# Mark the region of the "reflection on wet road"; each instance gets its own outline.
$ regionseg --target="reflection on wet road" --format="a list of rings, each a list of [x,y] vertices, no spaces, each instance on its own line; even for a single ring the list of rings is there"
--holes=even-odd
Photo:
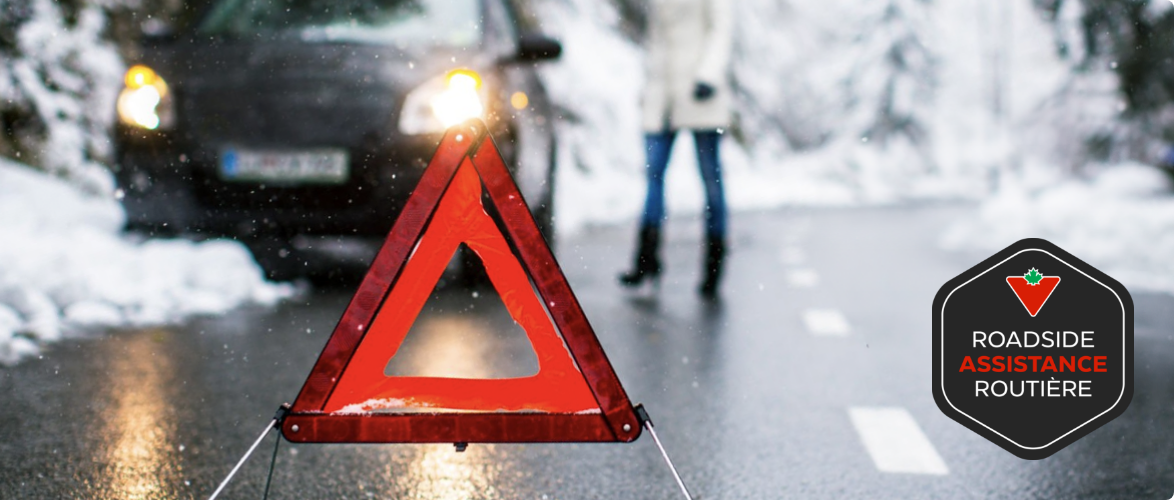
[[[398,351],[389,361],[385,371],[385,375],[467,378],[501,378],[530,376],[538,372],[537,359],[524,331],[511,318],[492,287],[473,291],[456,290],[434,291],[426,311],[410,329]]]
[[[631,295],[616,287],[613,275],[628,263],[631,230],[599,229],[564,240],[559,249],[561,263],[630,397],[646,404],[687,483],[703,498],[1168,498],[1174,486],[1174,348],[1174,298],[1136,293],[1136,395],[1126,414],[1046,461],[1022,462],[940,414],[930,395],[930,302],[939,285],[984,257],[937,251],[936,238],[960,208],[941,207],[792,211],[737,216],[724,301],[708,305],[694,295],[700,258],[699,221],[676,221],[668,228],[665,281],[656,295]],[[315,293],[269,311],[249,309],[172,328],[114,332],[62,342],[38,358],[0,372],[0,498],[186,499],[206,497],[281,404],[294,398],[350,297],[347,291]],[[271,498],[516,499],[675,498],[679,493],[648,437],[632,444],[472,445],[462,454],[449,445],[280,445]],[[535,373],[538,364],[526,338],[490,291],[444,290],[434,295],[385,374],[456,377],[516,377]],[[259,498],[273,442],[270,438],[238,475],[222,498]],[[904,452],[902,443],[916,443],[916,456]]]
[[[107,378],[102,385],[105,390],[97,397],[112,402],[108,411],[94,415],[101,424],[94,434],[106,439],[99,462],[105,465],[99,479],[100,488],[97,496],[124,499],[144,499],[164,496],[165,484],[173,482],[181,476],[182,469],[175,456],[179,451],[174,444],[175,413],[165,406],[175,397],[176,388],[172,362],[169,356],[156,356],[153,345],[155,332],[130,338],[124,346],[124,353],[112,359],[110,369],[104,374]]]

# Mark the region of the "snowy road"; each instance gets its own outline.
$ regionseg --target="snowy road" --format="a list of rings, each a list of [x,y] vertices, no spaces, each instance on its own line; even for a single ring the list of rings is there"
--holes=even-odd
[[[668,230],[667,277],[657,297],[634,297],[617,289],[613,275],[626,265],[633,231],[623,227],[593,230],[562,242],[560,260],[631,398],[646,405],[686,481],[701,498],[1167,498],[1174,490],[1174,354],[1174,297],[1136,293],[1136,386],[1132,404],[1126,414],[1047,460],[1023,462],[947,418],[936,409],[930,391],[930,303],[939,286],[986,255],[944,252],[935,245],[947,224],[968,208],[926,205],[914,208],[798,210],[736,215],[729,272],[721,304],[706,305],[693,294],[699,263],[699,221],[674,221]],[[95,339],[67,340],[17,366],[0,371],[0,498],[206,498],[281,402],[292,400],[350,296],[344,291],[326,291],[272,310],[245,310],[175,328],[117,332]],[[675,487],[648,435],[631,445],[473,445],[461,455],[448,446],[280,445],[273,498],[501,498],[506,499],[675,498]],[[534,360],[491,293],[440,293],[415,328],[438,340],[404,344],[405,371],[453,370],[499,376],[531,370]],[[230,487],[225,498],[259,497],[272,444],[267,441]],[[436,359],[458,361],[438,367]]]

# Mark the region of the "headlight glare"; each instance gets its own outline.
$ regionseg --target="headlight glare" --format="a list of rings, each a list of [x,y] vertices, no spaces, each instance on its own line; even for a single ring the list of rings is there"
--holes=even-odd
[[[399,125],[400,131],[406,134],[413,135],[442,132],[447,128],[473,118],[482,117],[484,113],[485,93],[480,76],[476,72],[466,69],[457,69],[449,72],[441,77],[431,79],[408,94],[400,114]]]
[[[124,78],[125,86],[118,98],[116,106],[120,120],[125,124],[150,130],[170,127],[173,119],[172,106],[169,89],[165,81],[149,67],[142,65],[135,65],[128,70]]]

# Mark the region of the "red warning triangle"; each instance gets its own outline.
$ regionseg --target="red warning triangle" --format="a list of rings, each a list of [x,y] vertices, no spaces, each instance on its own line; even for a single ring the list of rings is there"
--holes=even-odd
[[[1037,284],[1030,284],[1026,278],[1022,276],[1009,276],[1007,281],[1023,305],[1032,317],[1035,317],[1053,292],[1060,281],[1060,277],[1056,276],[1045,276],[1041,278]]]
[[[483,123],[472,121],[449,130],[312,370],[281,428],[287,440],[302,442],[514,442],[632,441],[640,435],[640,426],[632,406]],[[488,379],[384,375],[385,366],[396,354],[449,261],[462,243],[482,259],[487,273],[513,320],[524,329],[538,360],[539,372],[527,377]],[[504,225],[504,235],[481,202],[485,191]]]

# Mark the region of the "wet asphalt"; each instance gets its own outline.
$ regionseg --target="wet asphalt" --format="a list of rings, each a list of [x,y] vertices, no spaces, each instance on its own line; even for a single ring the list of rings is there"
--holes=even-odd
[[[560,241],[557,255],[631,399],[646,405],[670,454],[696,496],[704,499],[780,498],[996,498],[1167,499],[1174,491],[1174,297],[1136,292],[1135,395],[1125,414],[1047,460],[1020,460],[940,414],[930,392],[930,305],[939,286],[987,255],[939,250],[936,243],[947,224],[972,208],[935,205],[876,209],[799,209],[735,215],[728,272],[719,303],[702,302],[694,293],[700,261],[700,222],[675,219],[667,230],[666,276],[656,293],[633,294],[619,288],[613,276],[627,264],[634,228],[591,229]],[[292,401],[351,296],[347,289],[316,290],[272,309],[248,308],[175,327],[94,333],[50,346],[41,357],[0,370],[0,498],[171,499],[206,498],[283,402]],[[648,434],[629,444],[472,445],[462,454],[447,445],[279,445],[270,498],[543,499],[678,498],[679,493]],[[447,287],[436,292],[389,370],[401,373],[510,377],[533,372],[537,364],[523,335],[491,292]],[[848,415],[853,407],[900,407],[911,415],[949,469],[943,476],[878,471]],[[220,498],[260,498],[275,440],[270,435]],[[810,309],[836,309],[851,326],[846,336],[813,335],[801,318]]]

